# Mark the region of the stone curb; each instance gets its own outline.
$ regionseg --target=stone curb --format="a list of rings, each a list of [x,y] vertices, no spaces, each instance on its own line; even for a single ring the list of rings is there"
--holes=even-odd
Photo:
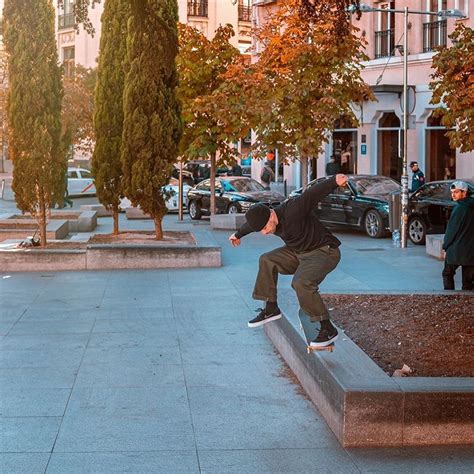
[[[264,326],[265,332],[299,380],[307,394],[322,414],[343,447],[375,447],[431,445],[474,444],[474,380],[468,377],[421,377],[393,378],[384,373],[344,332],[340,336],[333,353],[323,352],[308,354],[305,341],[300,333],[285,317]]]

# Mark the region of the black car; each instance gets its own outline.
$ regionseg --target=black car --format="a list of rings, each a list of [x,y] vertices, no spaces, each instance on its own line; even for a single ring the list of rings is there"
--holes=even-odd
[[[216,210],[218,214],[231,213],[239,213],[246,212],[251,205],[257,203],[264,203],[272,207],[278,205],[285,200],[284,196],[276,192],[265,190],[261,184],[252,178],[237,176],[221,176],[216,178],[215,184],[216,206]],[[202,215],[210,215],[210,179],[206,179],[197,185],[188,192],[187,199],[188,210],[191,218],[196,220],[201,218]]]
[[[419,245],[424,244],[426,239],[426,234],[440,234],[444,233],[455,202],[451,200],[450,185],[456,180],[446,180],[442,181],[435,181],[427,183],[421,187],[410,196],[408,211],[408,236],[413,243]],[[462,179],[469,185],[470,193],[474,193],[474,181]]]
[[[349,175],[348,187],[338,187],[321,201],[319,203],[315,212],[320,221],[326,224],[347,226],[351,228],[360,229],[366,232],[370,238],[381,238],[386,234],[389,228],[389,202],[391,193],[400,191],[401,187],[399,183],[388,177],[377,175]],[[311,186],[327,178],[319,178],[310,182],[307,186]],[[290,197],[302,194],[302,188],[290,193]]]

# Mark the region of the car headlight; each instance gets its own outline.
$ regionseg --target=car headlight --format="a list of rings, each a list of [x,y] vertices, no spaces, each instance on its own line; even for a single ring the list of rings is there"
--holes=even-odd
[[[242,209],[248,210],[254,203],[253,202],[245,201],[240,201],[238,202]]]

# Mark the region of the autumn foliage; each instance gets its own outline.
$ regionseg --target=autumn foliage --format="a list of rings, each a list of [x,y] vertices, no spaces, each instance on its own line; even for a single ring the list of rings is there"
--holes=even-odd
[[[442,116],[441,122],[445,127],[454,129],[447,132],[452,148],[459,148],[461,152],[468,152],[474,150],[474,30],[464,25],[460,24],[450,36],[453,43],[451,47],[440,49],[433,58],[433,67],[435,71],[431,76],[433,80],[430,84],[433,94],[431,102],[435,104],[445,104],[446,108],[439,109]]]

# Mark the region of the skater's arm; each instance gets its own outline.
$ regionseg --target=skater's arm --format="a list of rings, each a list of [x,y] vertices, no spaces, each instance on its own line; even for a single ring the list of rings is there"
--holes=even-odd
[[[234,235],[240,240],[243,237],[253,232],[254,232],[247,222],[246,221]]]
[[[337,187],[346,185],[348,177],[342,174],[338,174],[312,186],[304,191],[298,201],[298,207],[300,207],[304,213],[308,213],[313,210],[318,202],[319,202]]]

